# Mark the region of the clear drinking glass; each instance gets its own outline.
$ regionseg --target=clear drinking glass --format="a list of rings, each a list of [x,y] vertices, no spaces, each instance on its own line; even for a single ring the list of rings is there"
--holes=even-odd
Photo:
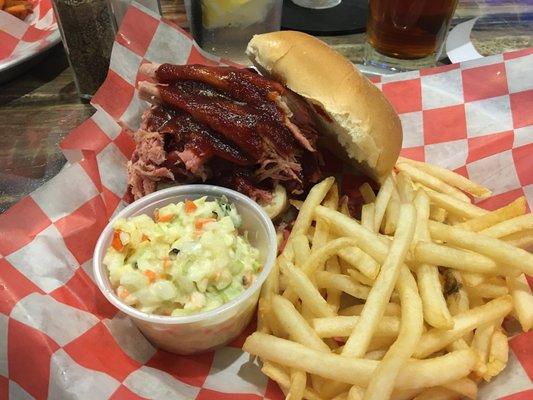
[[[292,2],[299,6],[307,8],[316,9],[322,9],[335,7],[341,3],[341,0],[292,0]]]
[[[116,29],[115,18],[109,0],[53,0],[52,4],[58,21],[63,43],[69,62],[74,74],[74,80],[79,96],[85,99],[90,99],[104,81],[107,76]]]
[[[246,46],[253,35],[279,30],[281,23],[281,15],[283,0],[188,0],[186,4],[191,31],[196,42],[207,52],[238,62],[248,62],[245,53]]]
[[[365,48],[365,64],[397,71],[416,69],[435,65],[448,32],[449,25],[457,4],[457,0],[370,0],[367,24],[367,42]]]

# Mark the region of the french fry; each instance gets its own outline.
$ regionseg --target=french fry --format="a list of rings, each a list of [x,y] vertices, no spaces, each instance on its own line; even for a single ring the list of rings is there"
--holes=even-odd
[[[418,242],[414,249],[413,254],[417,262],[442,266],[455,269],[459,271],[489,274],[514,275],[515,271],[498,265],[495,261],[490,258],[468,250],[454,248],[444,245],[431,242]]]
[[[322,270],[325,262],[331,257],[337,254],[342,249],[346,247],[352,246],[356,243],[348,238],[338,238],[328,243],[312,253],[301,266],[300,269],[303,273],[309,277],[314,276],[314,272],[318,270]],[[294,288],[290,287],[284,292],[283,296],[289,299],[293,302],[296,300],[296,296]]]
[[[375,203],[367,203],[362,206],[361,213],[361,225],[367,229],[372,230],[370,231],[375,231]]]
[[[329,305],[333,308],[336,313],[340,306],[342,291],[338,288],[331,287],[327,289],[326,294],[326,298]],[[326,273],[332,273],[330,274],[340,275],[341,269],[337,256],[333,256],[333,257],[329,259],[326,263]]]
[[[264,321],[262,325],[266,326],[271,333],[272,334],[279,337],[286,337],[286,332],[277,319],[274,314],[272,305],[271,300],[274,295],[269,295],[268,297],[259,299],[262,301],[262,317]]]
[[[491,341],[495,328],[497,322],[493,322],[480,326],[475,330],[471,346],[478,354],[480,362],[476,367],[473,372],[476,375],[481,378],[486,374],[487,370],[486,364],[488,360],[489,353]]]
[[[412,399],[415,400],[456,400],[460,399],[460,395],[454,391],[443,387],[435,387],[426,390]]]
[[[385,222],[384,233],[387,235],[391,235],[395,232],[398,220],[400,207],[400,199],[398,191],[394,188],[390,199],[386,209],[385,216]]]
[[[283,388],[288,389],[291,384],[289,375],[279,367],[270,362],[266,361],[263,364],[261,371],[268,377],[277,383]],[[304,398],[308,400],[323,400],[314,390],[307,387],[304,391]]]
[[[374,350],[376,351],[368,352],[366,353],[364,357],[365,359],[378,360],[382,360],[385,355],[387,351],[385,350]]]
[[[396,177],[397,186],[401,202],[404,203],[412,203],[414,199],[413,185],[412,181],[408,175],[402,172],[400,172]]]
[[[475,287],[484,283],[485,279],[485,275],[479,273],[473,272],[461,272],[461,275],[463,279],[463,281],[466,287],[470,288]],[[475,293],[473,292],[472,292],[468,291],[471,296]]]
[[[423,392],[425,390],[422,388],[418,388],[418,389],[396,390],[392,393],[390,400],[411,400],[419,394]]]
[[[345,393],[341,393],[332,398],[331,400],[347,400],[348,398],[348,392],[343,392]]]
[[[359,299],[367,299],[370,289],[368,286],[361,285],[353,280],[349,275],[337,274],[325,271],[318,271],[315,275],[316,283],[318,288],[333,289],[341,291]]]
[[[302,301],[303,305],[308,307],[311,312],[316,316],[321,317],[327,317],[336,315],[334,312],[329,306],[326,301],[315,287],[307,275],[301,270],[297,269],[289,264],[286,264],[282,270],[283,273],[287,275],[294,291]]]
[[[533,248],[533,229],[529,230],[526,230],[509,235],[500,239],[511,245],[520,248],[531,251]]]
[[[285,400],[300,400],[304,398],[307,381],[307,374],[301,370],[295,369],[291,369],[290,376],[290,385],[288,393]]]
[[[385,212],[393,191],[394,187],[394,182],[391,174],[385,181],[381,187],[376,197],[375,204],[375,213],[374,228],[374,232],[379,232],[380,228]]]
[[[268,311],[268,301],[264,298],[260,298],[258,303],[257,320],[257,331],[260,332],[264,333],[269,334],[271,331],[266,320],[266,314]]]
[[[378,361],[347,357],[331,353],[325,353],[310,349],[300,344],[273,336],[255,332],[247,338],[242,349],[249,353],[290,368],[297,368],[324,378],[359,386],[366,387],[375,371],[379,363]],[[469,350],[464,350],[425,360],[411,360],[407,362],[398,375],[395,385],[397,389],[410,389],[437,386],[458,380],[468,375],[474,366],[476,359],[475,353]]]
[[[379,272],[380,267],[378,263],[373,258],[357,247],[350,247],[339,250],[338,254],[340,258],[363,274],[369,279],[374,280],[377,276]]]
[[[261,298],[265,298],[273,294],[277,294],[279,291],[279,266],[280,262],[285,262],[285,258],[282,256],[278,256],[278,257],[272,268],[272,269],[265,281],[261,289]]]
[[[433,205],[431,205],[430,210],[430,219],[439,222],[443,222],[446,220],[447,214],[446,210],[437,206]]]
[[[364,400],[379,400],[388,398],[391,396],[396,378],[402,367],[411,356],[414,351],[421,336],[424,322],[422,305],[422,301],[419,295],[416,282],[408,268],[402,268],[397,285],[400,296],[402,321],[398,338],[386,353],[382,361],[378,366],[370,381],[364,396]]]
[[[521,196],[509,204],[479,217],[474,218],[457,225],[457,227],[475,232],[478,232],[515,217],[525,214],[526,210],[526,201],[524,196]]]
[[[462,378],[462,379],[442,385],[442,387],[453,391],[461,395],[473,400],[477,399],[478,390],[476,382],[468,378]]]
[[[29,1],[25,0],[5,0],[5,5],[4,5],[7,9],[7,7],[11,7],[17,5],[23,5],[27,8],[31,9],[31,5]]]
[[[298,234],[306,234],[311,224],[315,207],[321,204],[334,182],[334,177],[329,177],[314,186],[310,191],[302,206],[294,223],[286,245],[283,254],[286,252],[292,252],[292,246],[288,246],[292,242],[292,238]],[[292,259],[289,253],[287,258]]]
[[[325,220],[320,218],[316,218],[315,228],[312,241],[312,251],[319,249],[324,246],[328,242],[329,232],[329,223]]]
[[[363,400],[364,392],[359,386],[352,386],[348,393],[347,400]]]
[[[413,181],[418,182],[432,189],[442,193],[447,194],[456,198],[461,201],[466,202],[470,202],[470,198],[463,193],[459,190],[452,186],[446,183],[440,179],[417,168],[412,165],[405,163],[397,163],[396,168],[409,176]]]
[[[499,238],[510,235],[514,234],[521,231],[533,229],[533,214],[527,214],[525,215],[521,215],[501,222],[485,229],[479,232],[480,234],[494,238]]]
[[[481,208],[470,203],[464,202],[446,194],[440,193],[427,187],[423,187],[433,203],[438,206],[446,210],[450,213],[455,215],[469,219],[477,217],[484,215],[489,212]]]
[[[356,245],[356,243],[353,239],[344,237],[335,239],[329,242],[318,249],[312,252],[310,256],[302,266],[301,269],[305,274],[309,276],[316,271],[324,269],[324,263],[331,257],[338,254],[341,250],[352,247]]]
[[[388,303],[397,280],[411,241],[414,235],[416,212],[413,206],[409,204],[402,204],[401,208],[399,221],[395,236],[389,251],[374,285],[371,289],[359,320],[347,341],[343,350],[342,355],[348,357],[361,357],[367,352],[370,341],[379,321],[383,315],[387,303]]]
[[[509,292],[507,286],[503,285],[496,284],[488,282],[485,282],[478,285],[468,289],[468,293],[475,296],[478,296],[485,299],[492,299],[507,295]]]
[[[328,192],[323,202],[324,206],[328,207],[332,209],[337,210],[337,209],[339,205],[339,191],[338,186],[336,182],[334,182]]]
[[[349,276],[357,282],[361,283],[362,285],[371,286],[374,284],[374,280],[372,280],[368,278],[363,274],[357,270],[355,269],[350,269],[348,268],[346,272],[347,272]]]
[[[291,205],[299,211],[302,207],[303,203],[303,201],[294,199],[289,199],[289,204]]]
[[[513,300],[514,311],[516,314],[524,332],[528,332],[533,326],[533,297],[531,289],[527,280],[524,274],[517,277],[507,277],[507,285]]]
[[[429,221],[429,228],[432,239],[445,241],[452,245],[462,248],[466,248],[487,256],[502,264],[524,272],[529,275],[533,275],[533,254],[519,248],[516,248],[498,239],[492,238],[462,229],[445,225],[433,221]]]
[[[458,225],[464,222],[465,220],[466,219],[462,217],[455,214],[449,213],[446,217],[446,223],[453,226]]]
[[[489,189],[477,184],[454,172],[438,166],[401,157],[400,157],[397,163],[406,163],[415,167],[443,181],[448,184],[464,191],[478,198],[486,198],[490,196],[491,192]]]
[[[334,183],[324,201],[324,206],[325,206],[334,210],[337,210],[339,203],[339,194],[338,185]],[[341,291],[333,288],[328,288],[327,290],[326,297],[328,304],[336,311],[340,308]],[[337,256],[334,256],[329,258],[326,262],[326,270],[331,273],[340,273],[340,267]],[[328,228],[328,237],[329,235],[329,226]]]
[[[424,358],[440,350],[461,337],[470,331],[482,325],[496,321],[506,316],[512,309],[512,300],[510,296],[505,296],[493,300],[481,306],[473,308],[460,314],[453,316],[454,324],[453,329],[447,330],[442,330],[434,328],[423,334],[413,356],[417,358]]]
[[[291,302],[278,295],[277,296],[273,296],[271,300],[273,312],[282,327],[288,334],[290,338],[296,342],[318,351],[329,352],[329,347],[324,343],[313,329],[297,310]]]
[[[390,347],[394,342],[396,338],[397,337],[385,336],[374,336],[371,341],[369,345],[367,353],[375,351],[384,351]]]
[[[17,4],[19,5],[15,5],[8,7],[4,8],[3,12],[4,11],[22,20],[23,20],[27,17],[28,13],[28,8],[23,4]]]
[[[446,346],[446,350],[449,351],[455,351],[460,350],[469,349],[470,347],[466,342],[465,340],[461,338],[451,343],[450,345]]]
[[[421,263],[416,270],[417,281],[421,299],[422,299],[424,318],[427,323],[436,328],[443,329],[451,329],[453,326],[453,321],[445,300],[441,283],[439,277],[438,264],[433,264]],[[428,228],[428,223],[430,210],[428,195],[422,190],[418,190],[414,202],[417,211],[415,237],[422,242],[429,242],[430,238]]]
[[[508,360],[508,352],[509,354],[508,341],[507,336],[499,329],[497,329],[492,336],[490,345],[490,349],[488,359],[485,376],[484,374],[483,379],[489,381],[495,376],[499,374],[503,370],[507,364]]]
[[[349,215],[346,196],[339,202],[337,185],[333,180],[321,182],[313,188],[311,197],[295,205],[304,211],[276,263],[277,270],[266,281],[258,306],[258,331],[246,340],[244,349],[264,359],[264,368],[283,388],[289,399],[375,400],[442,399],[476,398],[480,379],[490,380],[503,369],[507,362],[508,342],[501,325],[504,318],[511,313],[527,331],[533,326],[533,298],[525,274],[533,273],[533,255],[519,248],[533,243],[533,215],[525,215],[526,203],[523,197],[495,211],[487,211],[473,204],[461,190],[477,197],[488,190],[454,173],[409,160],[401,162],[398,175],[391,173],[376,196],[368,184],[360,188],[366,203],[361,210],[361,224]],[[346,308],[339,309],[341,294]]]
[[[372,187],[366,182],[359,187],[359,191],[362,195],[363,199],[366,204],[375,202],[376,200],[376,196]]]
[[[363,310],[364,304],[359,304],[353,306],[347,307],[339,311],[339,315],[350,316],[356,316],[360,315]],[[400,316],[400,306],[395,303],[388,303],[385,308],[384,316]]]
[[[350,217],[350,212],[348,204],[348,197],[346,196],[344,196],[340,202],[339,211],[346,216]]]
[[[342,214],[322,206],[318,206],[315,210],[315,216],[327,219],[330,223],[330,229],[338,235],[350,238],[355,241],[356,245],[364,252],[370,256],[380,264],[384,261],[389,251],[390,242],[386,239],[379,236],[375,233],[368,230],[361,226],[357,221]]]
[[[301,268],[308,259],[310,255],[311,251],[309,244],[308,238],[304,235],[301,234],[294,236],[292,243],[294,254],[294,261],[296,267]]]
[[[323,338],[348,337],[350,335],[360,318],[357,316],[335,316],[337,317],[315,318],[310,321],[312,327],[318,337]],[[375,332],[375,337],[397,337],[400,329],[400,321],[398,317],[384,316],[379,322]]]

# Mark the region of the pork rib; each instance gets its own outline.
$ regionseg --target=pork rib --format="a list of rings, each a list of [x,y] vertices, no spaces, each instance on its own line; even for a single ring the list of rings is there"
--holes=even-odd
[[[187,160],[182,159],[188,167],[193,165],[192,172],[209,160],[212,156],[216,156],[241,166],[252,165],[253,161],[248,158],[236,145],[210,129],[204,125],[195,121],[191,116],[181,111],[172,109],[162,106],[154,106],[145,118],[144,125],[148,129],[154,132],[158,132],[165,135],[165,150],[168,151],[176,150],[183,153]]]
[[[277,82],[269,80],[258,74],[247,69],[242,69],[231,67],[210,67],[199,65],[152,64],[148,63],[141,66],[141,72],[163,84],[172,84],[177,82],[190,80],[210,85],[234,100],[244,102],[258,110],[261,115],[267,115],[269,120],[275,119],[277,123],[288,128],[298,142],[309,151],[316,152],[316,128],[310,129],[309,125],[305,125],[305,131],[301,132],[299,124],[293,121],[293,117],[301,121],[298,116],[307,114],[306,123],[309,119],[309,107],[306,102]],[[292,111],[286,104],[287,99],[298,109]]]
[[[239,145],[249,156],[257,160],[265,157],[263,142],[273,147],[278,154],[286,156],[294,155],[297,148],[296,142],[286,126],[282,125],[248,105],[231,99],[201,83],[188,81],[174,83],[170,85],[157,85],[146,82],[141,82],[139,88],[141,95],[146,99],[154,103],[163,103],[173,108],[179,109],[189,114],[196,120],[225,136],[226,138]]]
[[[140,70],[141,72],[156,80],[161,83],[170,84],[180,81],[195,81],[207,84],[227,94],[236,100],[241,101],[245,101],[255,105],[264,103],[268,93],[275,92],[282,94],[285,92],[285,88],[280,84],[274,81],[269,80],[251,70],[232,67],[216,67],[197,65],[149,64],[142,64]]]

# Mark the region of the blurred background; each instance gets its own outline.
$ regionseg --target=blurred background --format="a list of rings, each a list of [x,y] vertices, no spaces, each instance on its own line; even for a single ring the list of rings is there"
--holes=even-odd
[[[144,4],[184,28],[191,31],[207,51],[213,51],[224,57],[246,62],[243,53],[244,46],[253,33],[275,29],[299,29],[315,35],[341,53],[367,74],[383,74],[435,64],[446,64],[461,58],[486,56],[533,46],[533,0],[432,0],[424,1],[402,0],[313,0],[193,0],[186,4],[184,0],[140,0]],[[2,57],[11,42],[0,40],[0,125],[5,133],[0,138],[0,213],[56,174],[66,162],[58,147],[59,142],[74,128],[95,112],[87,100],[105,77],[112,39],[130,0],[85,0],[53,0],[71,58],[70,64],[56,26],[55,41],[49,40],[45,46],[27,46],[18,60],[12,54]],[[455,39],[455,60],[450,60],[443,44],[446,32],[462,23],[466,23],[459,35],[450,34],[448,39]],[[83,33],[78,27],[80,21],[93,23],[98,29],[87,28]],[[36,12],[25,16],[25,22],[35,23]],[[105,55],[95,63],[94,53]],[[88,8],[72,9],[81,3]],[[371,27],[372,38],[365,32]],[[12,23],[23,23],[13,17]],[[78,43],[89,43],[80,48]],[[7,28],[2,24],[0,33]],[[325,7],[319,9],[302,6]]]

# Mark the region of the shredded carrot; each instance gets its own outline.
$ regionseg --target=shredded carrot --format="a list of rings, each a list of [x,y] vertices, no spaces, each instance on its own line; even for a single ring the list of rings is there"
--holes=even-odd
[[[195,226],[196,230],[202,230],[204,225],[211,222],[215,222],[218,221],[214,218],[197,218],[195,222]]]
[[[124,299],[130,295],[128,289],[123,286],[119,286],[117,289],[117,295],[120,297],[118,298]]]
[[[142,241],[148,241],[150,240],[148,236],[144,234],[142,236]]]
[[[158,222],[168,222],[172,220],[174,216],[173,214],[165,214],[163,215],[159,214],[158,217]]]
[[[197,208],[196,204],[192,201],[190,200],[186,200],[185,203],[185,211],[190,214],[191,213],[193,213]]]
[[[170,267],[171,266],[171,262],[169,258],[170,257],[165,257],[165,259],[163,261],[163,266],[165,269]]]
[[[120,238],[120,235],[121,231],[119,230],[115,230],[113,236],[112,243],[112,247],[116,250],[120,252],[124,249],[124,246]]]
[[[150,270],[146,270],[142,273],[148,278],[150,284],[156,280],[157,276],[158,275],[154,272]]]

